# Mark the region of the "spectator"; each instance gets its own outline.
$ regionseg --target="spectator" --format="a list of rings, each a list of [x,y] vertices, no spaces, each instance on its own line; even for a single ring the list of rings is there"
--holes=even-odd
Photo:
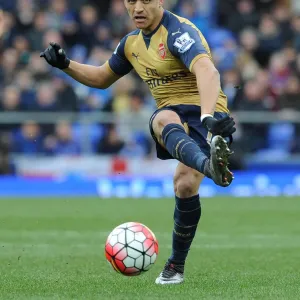
[[[282,110],[300,111],[300,82],[298,77],[294,75],[295,76],[289,77],[289,78],[281,96],[279,97],[278,102],[278,108]]]
[[[283,41],[282,36],[280,29],[278,25],[270,15],[264,15],[260,21],[259,30],[259,55],[257,58],[261,66],[266,67],[272,54],[273,53],[281,49],[283,45]]]
[[[101,90],[85,87],[45,64],[39,57],[40,51],[48,46],[49,41],[55,41],[64,47],[70,57],[80,62],[98,66],[108,60],[123,36],[136,28],[128,16],[122,0],[97,1],[93,0],[47,0],[39,1],[17,0],[1,1],[4,12],[5,28],[2,43],[0,66],[0,81],[1,93],[0,110],[10,112],[24,111],[33,112],[73,112],[73,113],[102,111],[116,113],[119,119],[117,128],[123,140],[118,136],[116,128],[111,126],[100,144],[98,140],[103,136],[102,124],[94,124],[90,126],[91,137],[86,148],[105,153],[115,153],[128,156],[147,155],[151,149],[147,120],[155,108],[155,101],[148,93],[146,85],[141,83],[134,72],[107,90]],[[210,45],[215,61],[222,74],[223,88],[228,97],[230,109],[252,111],[283,110],[288,107],[290,117],[292,111],[298,110],[299,83],[297,79],[300,75],[300,20],[297,1],[291,1],[292,9],[285,5],[285,1],[262,1],[258,0],[196,1],[168,0],[165,7],[188,17],[205,33]],[[51,154],[55,154],[58,143],[57,131],[52,124],[40,124],[40,137],[47,136],[46,143]],[[19,124],[1,124],[0,128],[5,134],[10,132],[14,139],[22,130]],[[262,135],[268,139],[269,132],[264,125],[256,124],[258,129],[262,128]],[[262,141],[257,142],[256,139],[252,152],[265,145]],[[76,132],[82,132],[81,123],[77,122]],[[212,12],[216,12],[218,16],[216,23]],[[249,133],[255,136],[255,128]],[[78,153],[74,148],[70,153]],[[74,136],[70,128],[69,135]],[[300,149],[300,145],[292,150]],[[137,123],[129,122],[134,119]],[[77,142],[79,137],[75,134]]]
[[[49,28],[56,30],[60,30],[63,24],[63,19],[72,13],[73,12],[68,12],[68,8],[66,0],[51,0],[49,3],[49,12],[47,15],[48,22],[49,26]]]
[[[27,108],[31,106],[36,100],[35,82],[34,81],[32,75],[32,73],[27,70],[24,69],[17,73],[15,79],[15,86],[19,88],[20,90],[21,103],[24,108]]]
[[[118,155],[124,147],[125,145],[124,141],[121,140],[114,125],[109,125],[107,129],[107,131],[103,138],[99,141],[97,149],[97,153],[107,155]]]
[[[114,101],[112,103],[111,102],[113,111],[119,114],[120,113],[128,112],[130,108],[130,93],[132,90],[134,86],[134,81],[132,77],[128,76],[127,76],[125,77],[124,77],[115,84],[115,88],[113,91],[113,97]]]
[[[292,70],[296,71],[296,67],[295,65],[297,54],[295,48],[294,48],[290,46],[286,46],[283,50],[282,48],[282,52],[287,62],[288,67],[291,71]]]
[[[89,51],[91,51],[93,45],[95,40],[95,35],[94,33],[97,27],[98,16],[98,12],[97,11],[93,6],[89,5],[84,5],[80,10],[79,14],[80,26],[79,28],[80,44],[85,46],[88,50]]]
[[[144,95],[138,91],[133,91],[130,95],[130,99],[129,110],[124,112],[120,114],[118,123],[120,135],[122,136],[128,146],[122,153],[126,156],[128,156],[136,151],[137,156],[139,152],[143,157],[151,152],[151,137],[149,131],[148,121],[151,116],[151,112],[144,104]]]
[[[1,100],[2,100],[0,105],[1,109],[1,111],[12,112],[18,111],[22,111],[23,109],[21,101],[21,96],[20,91],[17,87],[13,86],[8,86],[4,89],[3,94],[3,96]]]
[[[295,48],[298,53],[300,53],[300,16],[296,16],[293,18],[292,25],[293,27],[294,41],[293,43]]]
[[[72,132],[70,124],[64,121],[60,121],[56,126],[55,131],[55,135],[51,135],[46,137],[44,146],[45,148],[46,153],[52,155],[79,155],[80,153],[80,147],[79,142],[74,140],[72,134]]]
[[[292,40],[293,36],[292,28],[290,20],[291,18],[291,13],[288,8],[282,5],[278,5],[274,8],[273,15],[273,16],[275,20],[278,24],[280,28],[281,34],[281,36],[285,44]]]
[[[112,49],[112,39],[111,41],[112,32],[111,32],[109,23],[105,22],[101,22],[98,26],[96,30],[96,45],[102,47],[106,49]]]
[[[20,131],[18,131],[15,135],[15,136],[12,149],[13,152],[22,154],[31,155],[36,155],[43,152],[43,138],[41,132],[40,127],[36,122],[32,121],[28,121],[23,124],[22,125]]]
[[[33,79],[37,82],[42,82],[44,81],[51,82],[50,80],[50,76],[48,67],[44,65],[40,59],[39,52],[32,52],[30,57],[29,62],[27,69],[30,73],[31,72]]]
[[[262,57],[264,57],[264,53],[261,53],[261,48],[260,50],[259,45],[258,32],[251,28],[247,28],[241,31],[239,38],[242,47],[239,52],[239,55],[237,61],[238,68],[240,69],[243,77],[246,80],[253,78],[253,72],[256,73],[261,65],[263,66],[266,63],[264,62],[261,63]]]
[[[4,89],[0,105],[0,111],[5,112],[13,112],[22,111],[23,109],[21,101],[21,97],[20,90],[16,87],[12,86],[8,86]],[[12,123],[8,122],[7,124],[0,124],[0,128],[1,132],[5,132],[14,131],[18,128],[19,124],[17,121]]]
[[[266,91],[264,87],[256,80],[251,80],[246,83],[244,90],[244,95],[237,108],[238,110],[249,111],[249,113],[257,111],[267,111],[268,109],[267,101],[266,96]],[[241,144],[244,149],[250,152],[254,152],[258,150],[266,147],[266,140],[268,127],[264,124],[255,123],[253,124],[245,124],[242,126],[243,136]],[[257,134],[259,131],[259,135]]]
[[[48,29],[45,33],[43,39],[43,47],[46,48],[48,47],[50,42],[55,41],[59,44],[61,45],[65,44],[63,43],[63,39],[61,34],[58,30],[52,29]]]
[[[282,52],[277,52],[272,55],[270,63],[270,83],[271,91],[275,98],[281,95],[283,90],[287,83],[288,79],[291,74],[288,64],[287,58],[286,58]]]
[[[29,52],[29,43],[25,36],[18,35],[14,38],[13,43],[14,48],[17,50],[17,51],[19,59],[18,62],[19,65],[27,65],[29,60],[30,53]]]
[[[80,38],[79,31],[79,25],[76,21],[76,19],[74,15],[70,13],[64,16],[62,20],[61,31],[63,39],[68,49],[74,46],[75,46]]]
[[[233,69],[226,71],[223,75],[223,90],[226,95],[227,95],[229,108],[233,108],[235,105],[236,99],[238,95],[241,82],[240,75],[238,71],[234,69]]]
[[[28,31],[27,35],[28,39],[30,42],[31,49],[34,51],[40,51],[40,46],[42,45],[43,41],[43,37],[47,28],[47,18],[46,13],[41,11],[42,12],[37,12],[36,16],[34,20],[33,27]]]
[[[179,14],[183,17],[189,19],[192,23],[196,25],[196,27],[200,29],[205,35],[208,33],[209,25],[209,23],[207,19],[203,17],[200,17],[200,16],[198,12],[195,8],[196,3],[194,3],[195,1],[190,0],[186,0],[184,1],[183,1],[180,7],[180,11]]]
[[[137,132],[141,132],[145,135],[149,135],[148,121],[151,116],[151,111],[145,107],[144,102],[144,95],[138,91],[133,91],[130,95],[129,109],[123,112],[124,113],[120,112],[119,121],[121,136],[128,137],[128,133],[130,135]],[[124,132],[124,128],[126,128],[126,132]],[[146,124],[142,127],[141,124]]]
[[[30,111],[35,112],[58,112],[59,110],[59,106],[57,101],[57,97],[55,89],[48,83],[43,83],[38,86],[36,97],[36,101],[31,102],[31,103],[28,108]],[[54,130],[54,125],[51,123],[44,123],[40,126],[42,126],[42,130],[44,135],[52,134]]]
[[[126,28],[125,24],[126,25],[128,21],[128,18],[126,10],[124,4],[122,0],[114,0],[110,1],[110,8],[108,16],[108,20],[114,20],[111,24],[112,31],[113,35],[120,36],[126,35],[128,33],[124,31],[126,30]]]
[[[4,12],[3,16],[4,18],[4,27],[2,32],[3,36],[2,35],[2,40],[4,40],[4,44],[6,47],[10,47],[11,46],[13,37],[17,34],[17,31],[16,20],[13,15],[13,14],[8,12]]]
[[[232,30],[234,33],[238,33],[242,30],[248,27],[257,27],[259,22],[259,17],[256,11],[255,12],[255,7],[253,1],[251,0],[239,0],[241,1],[237,1],[237,10],[236,12],[232,14],[230,18],[228,18],[228,28]]]
[[[64,80],[64,77],[58,76],[54,78],[54,84],[56,92],[57,105],[59,110],[62,111],[70,112],[74,112],[78,111],[78,101],[77,96],[73,88],[69,83]]]
[[[33,1],[23,0],[17,0],[16,11],[16,15],[15,13],[17,24],[17,31],[20,33],[24,33],[31,28],[32,24],[33,24],[35,15],[34,8],[34,3]]]
[[[37,97],[36,102],[33,102],[31,107],[30,108],[31,111],[49,112],[53,111],[57,111],[59,110],[59,106],[57,102],[57,97],[56,90],[48,83],[43,83],[38,87],[37,92]]]
[[[213,56],[216,63],[216,65],[220,73],[222,73],[235,67],[238,55],[238,50],[236,42],[233,38],[229,38],[224,41],[224,44],[213,51]]]
[[[3,80],[2,85],[7,85],[11,84],[14,78],[14,73],[17,68],[17,66],[19,58],[17,50],[13,48],[8,48],[3,52],[2,65]]]

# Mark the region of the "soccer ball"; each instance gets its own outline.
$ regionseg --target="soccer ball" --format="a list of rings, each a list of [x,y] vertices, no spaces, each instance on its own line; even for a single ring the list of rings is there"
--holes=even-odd
[[[134,222],[130,222],[119,225],[108,236],[105,247],[105,253],[107,261],[111,264],[114,270],[126,276],[134,276],[139,275],[144,272],[148,271],[155,262],[158,254],[158,243],[154,234],[148,227],[140,223]]]

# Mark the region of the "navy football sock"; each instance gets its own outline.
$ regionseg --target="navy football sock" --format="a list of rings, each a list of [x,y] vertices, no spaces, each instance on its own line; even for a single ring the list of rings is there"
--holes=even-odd
[[[174,214],[174,228],[173,233],[172,254],[170,258],[169,257],[169,262],[176,264],[184,264],[185,261],[192,242],[194,238],[196,232],[197,226],[201,216],[201,206],[200,202],[199,195],[196,195],[189,198],[183,199],[175,197],[176,202]]]
[[[208,177],[211,177],[209,173],[208,163],[209,161],[207,157],[193,139],[187,135],[182,125],[176,124],[169,124],[163,129],[162,136],[165,147],[172,156],[184,164],[200,172]]]

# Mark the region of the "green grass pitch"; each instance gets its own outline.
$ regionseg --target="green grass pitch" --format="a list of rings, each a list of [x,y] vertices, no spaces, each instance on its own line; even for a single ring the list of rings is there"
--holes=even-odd
[[[153,282],[161,270],[170,252],[173,208],[173,199],[157,200],[52,199],[20,199],[0,200],[0,299],[117,299],[140,300],[173,299],[300,299],[300,198],[261,198],[243,199],[215,198],[202,200],[202,216],[199,228],[187,262],[185,283],[178,286],[156,286]],[[103,247],[108,234],[115,226],[127,221],[139,221],[150,227],[157,234],[160,250],[157,262],[151,270],[141,276],[131,278],[125,277],[113,271],[105,260]]]

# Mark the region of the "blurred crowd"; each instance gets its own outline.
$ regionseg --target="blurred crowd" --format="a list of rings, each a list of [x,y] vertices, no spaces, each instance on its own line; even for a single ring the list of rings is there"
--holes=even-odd
[[[8,151],[16,153],[56,155],[60,154],[77,155],[88,149],[92,152],[102,154],[118,154],[126,157],[139,156],[146,157],[153,154],[153,144],[149,135],[147,122],[156,106],[146,87],[134,73],[123,78],[112,87],[106,90],[99,90],[83,86],[66,76],[63,72],[50,67],[38,56],[52,40],[62,45],[70,58],[79,62],[94,65],[101,65],[109,58],[122,37],[135,28],[128,17],[122,0],[99,1],[95,0],[0,0],[0,7],[4,8],[6,32],[1,42],[0,79],[0,112],[72,112],[79,115],[83,112],[115,112],[119,121],[115,124],[103,124],[100,117],[98,123],[85,125],[85,143],[89,143],[89,147],[83,147],[81,138],[82,126],[76,122],[72,123],[60,120],[53,124],[39,124],[31,119],[21,124],[16,121],[5,124],[0,123],[1,141]],[[245,0],[165,0],[165,8],[189,19],[204,33],[211,47],[215,63],[221,74],[223,88],[228,97],[229,107],[233,112],[238,111],[279,111],[286,115],[287,120],[292,113],[300,110],[300,8],[299,1]],[[269,155],[270,151],[282,155],[300,151],[300,143],[296,138],[300,127],[287,121],[274,124],[240,124],[236,139],[240,151]]]

